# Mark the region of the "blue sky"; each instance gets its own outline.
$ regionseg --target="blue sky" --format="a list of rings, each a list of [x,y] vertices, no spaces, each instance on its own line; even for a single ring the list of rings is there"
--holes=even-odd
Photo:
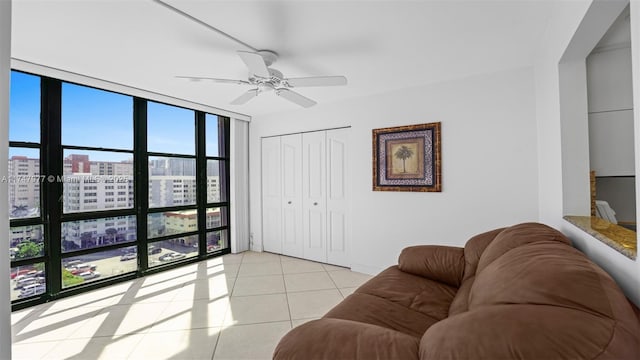
[[[62,89],[62,145],[89,146],[129,150],[133,150],[133,97],[94,89],[82,86],[64,83]],[[195,154],[194,125],[194,112],[186,109],[152,102],[148,102],[148,151],[184,154]],[[39,142],[40,86],[38,77],[13,71],[11,77],[9,138],[13,141],[22,141]],[[207,115],[207,151],[209,156],[218,155],[209,149],[217,149],[217,116]],[[92,152],[89,159],[118,161],[128,158],[128,154],[107,153],[103,154]],[[17,155],[20,151],[11,151],[9,155]]]

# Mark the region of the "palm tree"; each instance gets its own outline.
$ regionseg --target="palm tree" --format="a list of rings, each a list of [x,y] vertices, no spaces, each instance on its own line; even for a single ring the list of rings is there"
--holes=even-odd
[[[13,205],[13,209],[11,211],[11,215],[14,217],[23,217],[27,216],[29,208],[27,205]]]
[[[402,160],[403,162],[403,173],[406,173],[406,166],[405,161],[412,156],[413,156],[413,152],[411,149],[404,145],[403,145],[394,153],[395,157]]]

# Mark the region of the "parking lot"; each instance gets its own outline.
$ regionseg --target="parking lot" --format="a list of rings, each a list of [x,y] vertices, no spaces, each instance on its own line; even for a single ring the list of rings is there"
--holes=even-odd
[[[137,270],[137,258],[121,261],[121,258],[124,252],[120,250],[113,250],[77,257],[67,259],[65,263],[76,260],[76,265],[81,264],[95,265],[95,272],[99,273],[99,276],[82,280],[78,283],[86,283],[103,279],[135,271]],[[166,247],[163,243],[159,253],[149,255],[149,266],[152,267],[171,262],[172,261],[161,261],[159,257],[172,253],[184,254],[184,257],[177,258],[174,261],[197,256],[198,252],[196,248],[180,246],[174,246]],[[20,299],[21,289],[16,289],[17,282],[15,279],[11,281],[11,300]],[[39,288],[42,292],[45,289]]]

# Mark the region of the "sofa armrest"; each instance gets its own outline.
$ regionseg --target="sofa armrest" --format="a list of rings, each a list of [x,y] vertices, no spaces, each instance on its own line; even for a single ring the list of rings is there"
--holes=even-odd
[[[273,356],[273,360],[298,359],[403,359],[418,359],[419,343],[420,339],[397,331],[374,325],[348,320],[328,318],[323,318],[305,323],[293,329],[282,338],[275,349]]]
[[[459,287],[463,277],[465,266],[464,249],[459,247],[455,247],[431,245],[421,245],[404,248],[399,256],[398,267],[402,271],[434,280],[453,286]]]

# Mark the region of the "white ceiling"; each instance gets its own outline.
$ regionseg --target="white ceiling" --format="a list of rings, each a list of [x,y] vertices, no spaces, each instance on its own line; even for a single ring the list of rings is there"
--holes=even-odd
[[[325,103],[417,86],[478,74],[531,65],[533,56],[553,6],[551,1],[239,1],[165,0],[171,5],[239,39],[255,48],[275,50],[281,57],[273,67],[283,72],[286,78],[322,75],[345,75],[350,83],[343,87],[298,89],[300,93],[321,103]],[[299,108],[272,93],[261,95],[242,107],[227,104],[251,87],[246,86],[184,81],[173,76],[180,75],[246,79],[248,71],[234,51],[247,49],[203,26],[187,19],[150,0],[13,0],[12,57],[18,59],[114,82],[253,116]]]

